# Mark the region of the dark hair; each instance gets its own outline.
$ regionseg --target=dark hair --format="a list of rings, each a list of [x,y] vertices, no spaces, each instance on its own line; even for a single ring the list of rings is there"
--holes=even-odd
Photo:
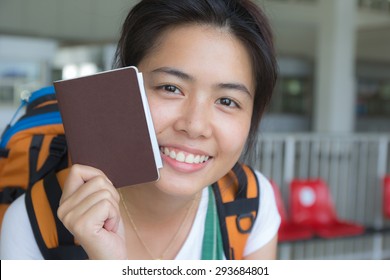
[[[270,101],[277,76],[277,68],[271,29],[268,21],[262,10],[250,0],[142,0],[129,12],[122,27],[122,31],[115,55],[114,67],[136,66],[151,51],[160,35],[169,28],[180,25],[194,23],[205,24],[220,27],[225,27],[243,43],[251,57],[256,85],[253,111],[249,135],[246,145],[245,154],[253,147],[256,139],[258,126],[266,107]]]

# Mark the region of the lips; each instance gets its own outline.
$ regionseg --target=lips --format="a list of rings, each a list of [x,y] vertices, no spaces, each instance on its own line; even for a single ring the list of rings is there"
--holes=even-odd
[[[165,147],[160,147],[160,151],[165,155],[179,162],[182,162],[190,164],[198,164],[203,163],[210,159],[210,156],[201,154],[194,154],[190,153],[177,149]]]

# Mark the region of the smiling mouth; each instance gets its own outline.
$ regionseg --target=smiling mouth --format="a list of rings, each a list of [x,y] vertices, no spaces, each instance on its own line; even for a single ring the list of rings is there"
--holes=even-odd
[[[179,162],[182,162],[190,164],[198,164],[203,163],[207,161],[211,158],[210,156],[206,155],[193,154],[181,151],[175,150],[171,148],[164,147],[160,147],[160,151],[165,155]]]

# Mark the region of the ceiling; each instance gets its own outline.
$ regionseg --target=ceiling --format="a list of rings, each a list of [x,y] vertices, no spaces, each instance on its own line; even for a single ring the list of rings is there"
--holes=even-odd
[[[0,0],[0,35],[14,35],[29,36],[59,40],[62,45],[72,45],[104,43],[113,43],[117,40],[121,23],[135,0],[28,0]],[[301,56],[312,58],[315,56],[318,30],[321,11],[316,1],[282,1],[258,0],[264,7],[271,20],[275,33],[277,50],[279,54]],[[358,14],[357,53],[358,60],[367,61],[377,61],[390,63],[390,17],[390,13],[360,10]]]

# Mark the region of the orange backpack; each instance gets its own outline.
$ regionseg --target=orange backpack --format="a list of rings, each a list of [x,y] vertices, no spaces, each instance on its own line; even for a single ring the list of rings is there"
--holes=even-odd
[[[237,163],[229,173],[212,185],[214,191],[222,236],[224,253],[227,259],[242,259],[247,239],[253,227],[259,207],[259,183],[253,170],[247,165]]]
[[[8,128],[3,135],[0,146],[3,157],[0,161],[0,173],[1,201],[6,201],[2,206],[3,210],[22,193],[26,192],[25,201],[29,218],[37,244],[42,254],[45,259],[88,259],[87,255],[81,246],[77,245],[72,234],[66,229],[56,215],[62,193],[63,183],[68,173],[69,162],[67,154],[67,148],[61,119],[56,102],[54,88],[48,87],[33,93],[28,102],[26,114],[13,125]],[[229,173],[212,185],[216,202],[223,244],[224,253],[227,259],[242,259],[246,242],[255,220],[259,206],[259,184],[253,170],[245,165],[237,163]]]
[[[2,134],[0,144],[0,225],[4,214],[9,205],[35,183],[52,171],[56,171],[67,167],[66,147],[63,127],[61,117],[59,112],[53,87],[46,87],[32,93],[28,100],[22,101],[21,105],[13,119],[17,117],[19,110],[25,107],[27,111],[14,123],[10,123]]]

